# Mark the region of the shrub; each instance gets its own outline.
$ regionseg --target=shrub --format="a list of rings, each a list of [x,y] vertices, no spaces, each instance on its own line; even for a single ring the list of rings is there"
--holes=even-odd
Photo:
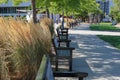
[[[45,26],[49,27],[49,29],[51,33],[52,36],[54,32],[53,21],[53,20],[48,18],[44,18],[40,21],[40,25],[44,27]]]
[[[0,63],[1,76],[1,80],[34,80],[35,77],[41,61],[43,54],[45,54],[49,53],[51,46],[51,35],[48,26],[43,26],[39,24],[36,24],[24,22],[20,20],[15,20],[11,18],[7,19],[7,20],[3,18],[0,18],[0,53],[0,59],[1,65]]]

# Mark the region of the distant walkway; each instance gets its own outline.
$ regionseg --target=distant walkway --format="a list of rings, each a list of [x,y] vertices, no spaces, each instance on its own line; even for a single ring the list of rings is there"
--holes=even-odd
[[[83,35],[109,35],[109,36],[120,36],[120,32],[112,32],[112,31],[92,31],[88,29],[86,24],[86,29],[85,30],[81,28],[80,28],[79,27],[74,29],[74,30],[70,30],[70,33],[69,34],[83,34]],[[83,23],[81,26],[83,25],[83,26],[85,26]],[[82,30],[81,29],[82,29]],[[87,29],[87,30],[86,29]]]
[[[100,39],[96,36],[95,37],[96,33],[95,32],[93,36],[93,30],[92,33],[89,29],[89,24],[81,24],[80,26],[76,27],[75,27],[69,31],[70,37],[70,38],[72,41],[71,46],[75,48],[73,56],[73,70],[80,71],[84,71],[89,73],[89,77],[88,77],[84,80],[120,80],[120,50],[117,49],[113,47],[109,44]],[[104,32],[105,35],[108,35],[106,34],[108,33]],[[108,34],[110,34],[109,32]]]

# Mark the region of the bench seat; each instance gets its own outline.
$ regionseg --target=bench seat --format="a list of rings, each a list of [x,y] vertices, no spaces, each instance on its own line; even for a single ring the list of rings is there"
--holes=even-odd
[[[50,60],[48,55],[47,54],[43,56],[41,64],[38,70],[38,72],[36,76],[35,80],[55,80],[55,77],[75,77],[79,79],[77,80],[82,80],[89,75],[87,74],[89,73],[83,72],[72,72],[74,71],[70,72],[65,72],[53,71],[51,65]]]

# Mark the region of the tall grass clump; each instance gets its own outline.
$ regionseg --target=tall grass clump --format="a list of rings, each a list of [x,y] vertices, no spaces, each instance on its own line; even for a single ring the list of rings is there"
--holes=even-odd
[[[49,27],[49,29],[51,33],[52,36],[54,32],[53,21],[53,20],[48,18],[44,18],[40,21],[40,25],[44,27],[45,26]],[[46,33],[47,33],[47,32],[46,31]]]
[[[66,28],[70,28],[70,24],[75,22],[75,20],[70,18],[64,18],[64,19],[66,23],[65,29]]]
[[[37,71],[39,67],[43,54],[45,54],[49,53],[51,46],[51,36],[50,31],[48,27],[49,26],[43,26],[40,24],[36,24],[24,22],[20,20],[15,20],[11,18],[6,20],[7,19],[1,18],[0,19],[0,54],[0,71],[1,69],[0,76],[1,80],[34,80],[37,73]]]

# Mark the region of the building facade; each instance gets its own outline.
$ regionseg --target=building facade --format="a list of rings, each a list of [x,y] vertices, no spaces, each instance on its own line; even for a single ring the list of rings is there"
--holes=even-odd
[[[14,4],[9,0],[8,3],[6,3],[0,4],[0,16],[4,16],[2,17],[6,16],[10,16],[14,17],[19,16],[26,16],[27,13],[21,12],[16,11],[19,9],[24,9],[24,10],[28,8],[31,4],[30,2],[25,2],[20,4],[16,6],[14,6]]]
[[[100,4],[100,7],[105,15],[109,15],[110,13],[110,9],[113,5],[113,0],[96,0],[96,2]]]

